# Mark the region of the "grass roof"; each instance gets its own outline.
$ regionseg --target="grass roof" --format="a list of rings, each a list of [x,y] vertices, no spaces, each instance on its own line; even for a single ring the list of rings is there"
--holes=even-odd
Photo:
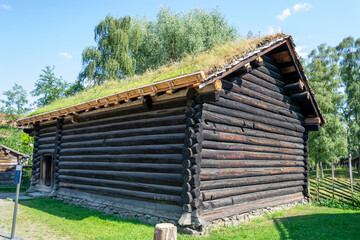
[[[242,39],[215,46],[211,49],[204,52],[193,55],[188,55],[182,60],[180,62],[163,66],[155,70],[148,71],[142,75],[138,75],[119,81],[108,81],[104,84],[90,87],[73,96],[55,101],[45,107],[37,109],[26,116],[28,117],[71,106],[80,103],[123,91],[128,90],[172,78],[202,70],[208,75],[230,64],[235,59],[241,58],[250,52],[284,35],[270,35],[264,37],[248,39]]]

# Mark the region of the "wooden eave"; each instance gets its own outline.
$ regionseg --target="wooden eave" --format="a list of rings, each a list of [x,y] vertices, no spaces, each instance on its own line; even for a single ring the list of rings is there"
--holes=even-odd
[[[316,100],[315,95],[311,88],[300,61],[295,51],[295,45],[290,35],[285,36],[277,39],[263,46],[241,58],[236,60],[230,65],[208,76],[202,84],[200,84],[201,87],[223,78],[228,75],[236,71],[245,70],[252,65],[256,65],[259,60],[264,55],[272,52],[279,47],[285,45],[287,48],[287,55],[283,53],[277,53],[273,54],[279,56],[279,63],[284,63],[288,62],[289,65],[281,69],[283,74],[296,73],[300,76],[301,82],[304,86],[303,92],[307,92],[310,96],[309,100],[313,109],[316,115],[311,118],[319,118],[319,123],[322,127],[327,122],[322,115],[318,104]]]
[[[147,96],[154,97],[165,93],[170,96],[165,99],[176,97],[173,93],[182,89],[194,88],[197,92],[207,92],[201,89],[210,89],[209,91],[219,90],[219,83],[222,78],[236,71],[251,69],[251,65],[256,65],[262,61],[261,56],[271,52],[276,57],[279,63],[288,63],[288,65],[283,66],[281,70],[283,74],[289,74],[296,73],[300,76],[300,80],[305,87],[302,91],[309,94],[309,100],[314,113],[311,118],[319,118],[319,124],[323,126],[326,122],[322,115],[314,94],[305,75],[304,70],[295,51],[295,46],[290,35],[286,35],[270,42],[262,46],[240,58],[235,60],[227,66],[217,71],[212,73],[208,76],[202,71],[197,72],[132,89],[120,92],[78,104],[49,112],[29,117],[16,121],[17,127],[23,127],[30,126],[37,123],[54,120],[58,118],[90,112],[103,110],[121,106],[122,107],[127,107],[134,104],[137,105],[140,101],[134,102]],[[283,48],[286,46],[286,52],[273,53],[279,48]]]
[[[17,151],[13,149],[8,147],[1,144],[0,145],[0,151],[8,151],[8,152],[13,154],[11,155],[17,156],[15,157],[22,156],[24,158],[28,158],[29,156],[20,152]]]
[[[70,115],[75,115],[84,112],[93,111],[102,108],[107,108],[115,105],[124,104],[128,105],[128,103],[144,98],[146,96],[156,96],[165,93],[171,95],[176,91],[185,88],[192,88],[199,89],[199,84],[203,82],[206,76],[204,71],[200,71],[193,73],[162,81],[140,87],[116,93],[103,97],[56,110],[21,119],[16,121],[17,127],[24,127],[32,125],[38,122],[48,121],[63,117]]]
[[[316,112],[316,116],[320,118],[320,123],[323,127],[326,123],[326,121],[322,114],[314,93],[305,74],[305,72],[295,50],[295,45],[291,37],[289,37],[289,41],[286,42],[287,45],[292,59],[295,64],[294,65],[301,79],[305,85],[305,88],[308,93],[309,91],[310,96],[310,100],[315,112]]]

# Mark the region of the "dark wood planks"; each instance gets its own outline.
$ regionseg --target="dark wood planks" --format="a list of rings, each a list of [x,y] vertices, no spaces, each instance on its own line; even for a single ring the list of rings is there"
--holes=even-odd
[[[159,106],[154,106],[154,110],[139,108],[115,113],[108,112],[103,116],[99,115],[93,116],[79,117],[79,123],[75,124],[64,120],[59,155],[59,189],[73,190],[85,193],[93,193],[117,198],[121,201],[129,198],[138,200],[155,202],[160,205],[165,204],[182,205],[183,199],[181,195],[183,178],[187,176],[182,173],[182,162],[183,158],[181,154],[184,146],[186,122],[185,113],[186,106],[184,101],[179,101]],[[41,140],[47,144],[52,139],[48,138]],[[45,144],[40,151],[45,150]]]
[[[203,219],[210,220],[237,214],[271,205],[275,205],[300,199],[304,196],[303,191],[307,186],[307,155],[306,155],[304,118],[298,105],[288,95],[288,90],[283,89],[286,84],[282,79],[281,72],[271,58],[264,56],[264,65],[245,73],[241,73],[237,78],[234,74],[231,79],[222,80],[224,89],[220,93],[219,102],[203,103],[201,115],[197,116],[198,122],[202,123],[203,136],[201,156],[202,158],[200,176],[201,203],[200,208]],[[289,199],[282,198],[289,195]]]

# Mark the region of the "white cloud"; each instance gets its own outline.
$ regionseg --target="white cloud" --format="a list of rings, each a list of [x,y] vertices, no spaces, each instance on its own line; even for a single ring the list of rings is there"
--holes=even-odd
[[[295,49],[297,53],[300,57],[307,58],[307,54],[308,55],[306,52],[302,51],[308,47],[306,46],[299,46],[295,47]]]
[[[280,20],[283,20],[291,15],[290,9],[288,8],[284,10],[283,10],[281,14],[276,17]]]
[[[301,10],[308,11],[309,11],[312,6],[308,3],[297,3],[299,4],[295,4],[293,7],[294,12],[297,12]]]
[[[7,4],[1,4],[0,7],[8,11],[11,11],[11,6]]]
[[[69,53],[65,52],[61,52],[60,51],[59,56],[66,58],[64,59],[72,59],[72,57]]]

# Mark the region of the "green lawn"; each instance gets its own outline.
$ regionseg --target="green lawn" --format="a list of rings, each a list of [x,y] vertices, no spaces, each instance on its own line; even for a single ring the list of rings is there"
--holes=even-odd
[[[138,221],[121,219],[111,215],[104,215],[99,212],[86,209],[81,207],[65,204],[60,201],[49,199],[35,199],[33,200],[21,201],[18,218],[17,229],[17,235],[25,239],[145,239],[152,239],[153,236],[154,226],[142,224]],[[211,235],[200,237],[196,237],[184,235],[179,235],[178,239],[296,239],[359,239],[360,225],[360,211],[312,206],[299,206],[289,210],[269,215],[264,218],[257,218],[248,223],[243,224],[238,227],[221,228],[216,230],[211,231]],[[12,208],[13,202],[0,200],[0,235],[9,237]]]

